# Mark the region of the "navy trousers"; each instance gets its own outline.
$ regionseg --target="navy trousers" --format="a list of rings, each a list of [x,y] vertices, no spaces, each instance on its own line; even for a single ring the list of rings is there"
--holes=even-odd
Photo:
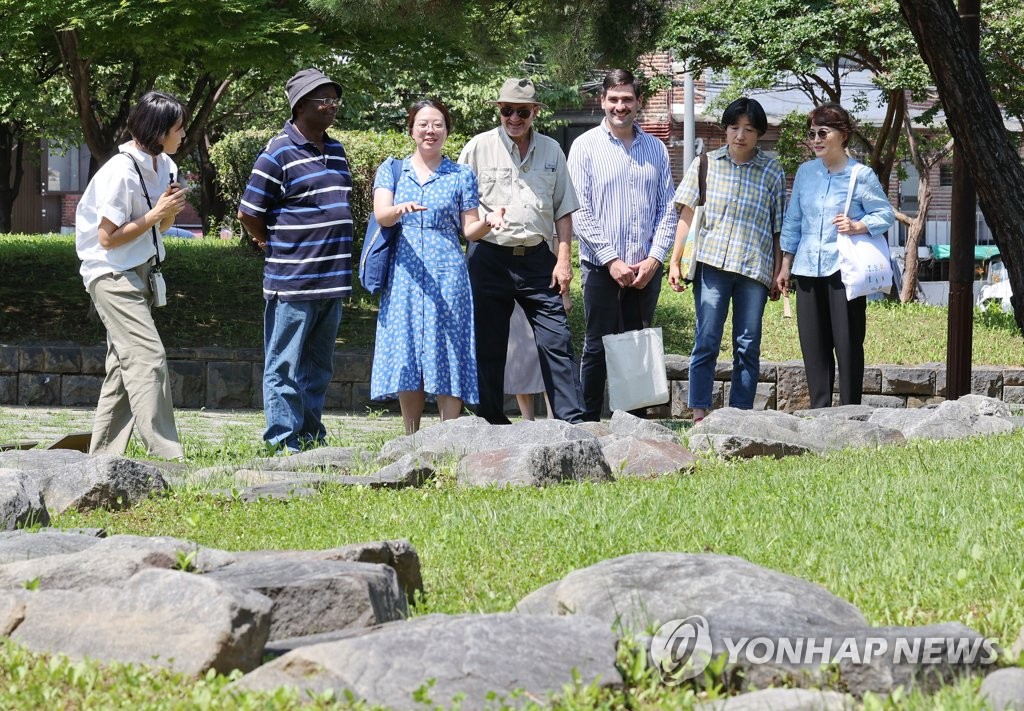
[[[544,383],[555,418],[574,423],[582,421],[582,414],[579,380],[574,362],[569,327],[558,289],[549,286],[556,259],[545,243],[515,250],[485,242],[474,242],[469,246],[467,263],[472,287],[480,403],[476,414],[494,424],[507,424],[511,421],[504,414],[504,373],[511,315],[516,301],[522,307],[534,331]]]

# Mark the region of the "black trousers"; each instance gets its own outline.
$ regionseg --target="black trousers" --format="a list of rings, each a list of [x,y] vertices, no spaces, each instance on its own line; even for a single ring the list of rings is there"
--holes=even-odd
[[[603,404],[607,372],[602,336],[650,327],[660,293],[663,267],[659,266],[651,281],[643,289],[623,288],[611,277],[607,267],[581,261],[583,299],[586,329],[581,365],[581,385],[583,394],[584,420],[599,421]]]
[[[480,402],[476,414],[494,424],[509,424],[504,412],[504,375],[510,320],[515,301],[520,304],[534,331],[545,388],[555,417],[573,423],[583,421],[578,374],[574,363],[568,323],[558,288],[549,286],[556,259],[544,242],[521,253],[486,242],[474,242],[469,246],[467,263],[474,302],[474,317]]]
[[[832,403],[836,366],[838,360],[841,404],[861,404],[865,369],[863,345],[866,333],[866,296],[847,301],[839,271],[827,277],[797,276],[798,331],[812,408],[830,407]]]

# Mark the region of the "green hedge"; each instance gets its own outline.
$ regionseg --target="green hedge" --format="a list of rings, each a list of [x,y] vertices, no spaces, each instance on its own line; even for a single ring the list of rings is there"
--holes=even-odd
[[[343,143],[350,163],[354,186],[351,198],[351,204],[355,226],[355,248],[358,252],[372,206],[372,187],[377,168],[388,156],[405,156],[411,153],[414,147],[413,141],[408,135],[396,132],[378,133],[367,131],[341,131],[331,134]],[[233,213],[244,191],[252,166],[260,152],[278,130],[249,129],[227,134],[211,148],[210,157],[216,168],[220,190]],[[454,160],[460,153],[469,137],[453,134],[446,142],[445,153]]]

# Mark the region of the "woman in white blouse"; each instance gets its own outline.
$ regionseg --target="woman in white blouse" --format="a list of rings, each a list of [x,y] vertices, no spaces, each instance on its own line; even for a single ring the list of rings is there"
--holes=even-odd
[[[106,375],[97,407],[90,449],[92,453],[123,454],[135,427],[149,454],[166,459],[182,459],[183,452],[175,425],[165,351],[150,310],[154,303],[154,285],[150,274],[165,256],[162,235],[185,204],[185,194],[175,181],[177,167],[167,154],[175,154],[184,136],[184,108],[176,98],[156,91],[145,94],[129,114],[127,124],[132,140],[121,145],[118,152],[97,171],[80,200],[76,214],[76,243],[84,284],[107,331]]]

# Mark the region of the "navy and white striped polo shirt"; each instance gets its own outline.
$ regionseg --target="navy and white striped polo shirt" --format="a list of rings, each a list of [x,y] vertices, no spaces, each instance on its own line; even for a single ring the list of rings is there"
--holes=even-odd
[[[283,301],[299,301],[339,297],[351,292],[353,223],[350,207],[352,180],[346,155],[341,143],[325,135],[325,153],[321,152],[298,131],[290,119],[281,132],[271,139],[256,161],[240,205],[242,212],[265,220],[268,232],[263,288],[265,300],[277,297]]]

